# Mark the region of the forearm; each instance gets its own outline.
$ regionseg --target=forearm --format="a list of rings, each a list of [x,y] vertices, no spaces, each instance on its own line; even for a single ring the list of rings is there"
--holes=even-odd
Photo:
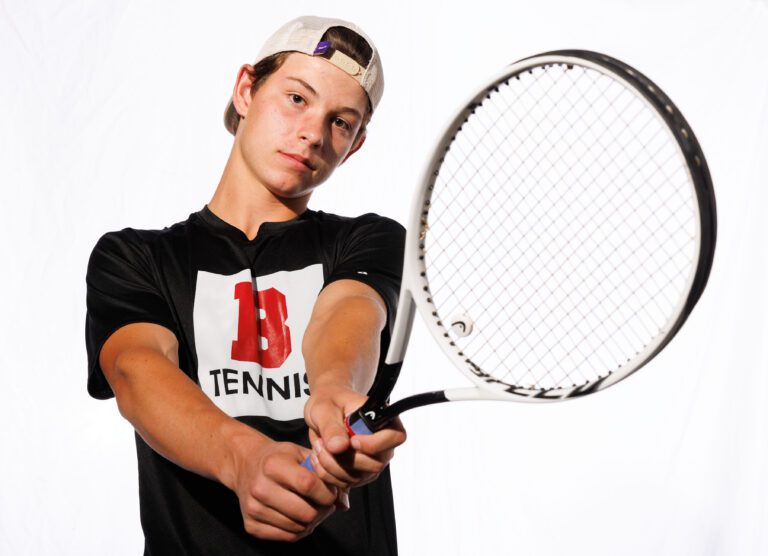
[[[338,492],[302,467],[300,463],[306,456],[306,450],[292,443],[273,441],[252,428],[226,415],[161,351],[144,346],[123,349],[105,373],[117,398],[120,411],[154,450],[175,463],[197,474],[217,480],[235,492],[238,498],[245,531],[257,537],[272,540],[293,541],[305,536],[333,511]]]
[[[386,322],[386,309],[383,301],[373,289],[362,283],[348,280],[331,283],[319,296],[311,320],[304,337],[303,349],[310,386],[310,397],[305,406],[305,419],[310,429],[310,437],[313,447],[312,461],[315,471],[322,480],[343,489],[364,484],[374,479],[386,466],[393,455],[394,448],[405,441],[405,433],[398,420],[386,428],[364,438],[351,438],[344,423],[345,417],[362,406],[375,377],[380,353],[380,334]]]
[[[253,450],[256,444],[262,444],[270,440],[250,427],[228,416],[212,403],[197,385],[172,362],[159,352],[150,348],[135,348],[125,351],[116,359],[110,381],[121,413],[152,448],[171,461],[193,472],[218,481],[234,489],[238,451]]]
[[[329,386],[347,387],[361,393],[367,392],[374,380],[380,354],[379,339],[386,317],[380,301],[369,295],[350,295],[334,305],[333,310],[317,311],[306,331],[303,343],[303,351],[309,383],[310,392]]]

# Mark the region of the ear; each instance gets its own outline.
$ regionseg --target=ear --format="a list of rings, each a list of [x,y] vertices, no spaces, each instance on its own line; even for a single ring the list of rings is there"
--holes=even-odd
[[[233,104],[239,116],[243,119],[246,115],[251,101],[251,88],[253,81],[248,73],[253,71],[253,66],[245,64],[239,70],[232,96]]]
[[[340,165],[344,163],[351,156],[360,149],[365,141],[367,134],[367,130],[363,129],[365,130],[360,131],[358,136],[356,139],[354,144],[344,159],[340,164]]]

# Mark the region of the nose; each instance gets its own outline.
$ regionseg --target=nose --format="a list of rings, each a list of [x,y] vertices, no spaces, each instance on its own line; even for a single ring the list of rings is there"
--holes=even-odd
[[[302,142],[307,143],[312,148],[319,148],[323,143],[323,118],[308,114],[303,120],[300,128],[299,129],[299,136]]]

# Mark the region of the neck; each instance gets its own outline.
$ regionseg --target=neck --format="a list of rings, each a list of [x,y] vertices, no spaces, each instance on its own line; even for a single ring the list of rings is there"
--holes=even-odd
[[[306,210],[310,194],[294,199],[288,199],[277,197],[261,184],[246,167],[241,158],[235,143],[216,190],[208,206],[211,211],[224,221],[238,228],[251,240],[256,236],[262,223],[287,221],[297,217]]]

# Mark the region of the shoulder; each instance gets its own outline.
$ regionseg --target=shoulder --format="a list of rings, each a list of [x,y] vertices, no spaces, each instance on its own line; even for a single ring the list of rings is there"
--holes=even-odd
[[[390,218],[373,213],[368,213],[354,217],[341,216],[333,214],[319,212],[312,216],[318,224],[316,231],[321,243],[326,244],[339,258],[344,259],[354,254],[368,253],[372,255],[383,250],[392,251],[395,258],[401,258],[401,252],[405,243],[405,230],[402,225]]]
[[[369,226],[389,230],[394,233],[403,234],[405,233],[405,228],[398,222],[393,219],[373,213],[366,213],[354,219],[357,226]]]
[[[155,244],[181,236],[186,235],[192,227],[199,219],[198,213],[193,213],[185,220],[161,229],[138,229],[129,227],[124,229],[105,233],[97,242],[94,250],[139,250],[148,248]]]
[[[319,224],[328,226],[337,227],[341,230],[346,230],[350,231],[361,228],[373,230],[388,231],[397,235],[405,235],[405,228],[394,219],[374,213],[366,213],[355,217],[345,216],[319,211],[313,211],[311,218]]]
[[[196,214],[192,214],[188,219],[162,229],[145,229],[125,228],[121,230],[108,232],[101,236],[93,248],[88,265],[89,274],[97,267],[109,267],[120,265],[144,266],[151,260],[157,246],[187,234],[190,227],[195,222]]]

